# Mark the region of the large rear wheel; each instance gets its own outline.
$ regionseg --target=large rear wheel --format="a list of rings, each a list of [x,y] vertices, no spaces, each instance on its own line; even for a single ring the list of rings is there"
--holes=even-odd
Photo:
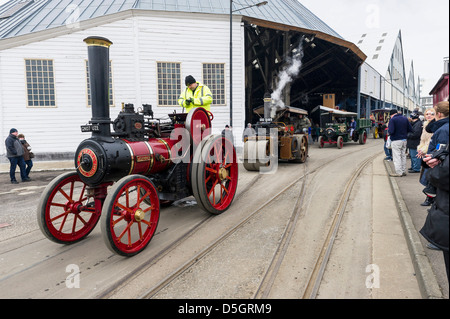
[[[306,136],[301,136],[297,137],[293,137],[297,139],[296,147],[297,149],[296,156],[295,160],[292,160],[296,163],[304,163],[307,161],[309,149],[309,145],[308,140]]]
[[[219,135],[208,138],[201,144],[194,157],[192,173],[192,180],[193,192],[199,206],[206,211],[212,214],[217,215],[221,214],[229,208],[235,196],[238,182],[238,167],[236,151],[231,141]]]
[[[362,144],[366,144],[367,140],[367,132],[364,130],[359,136],[359,144],[364,145]]]

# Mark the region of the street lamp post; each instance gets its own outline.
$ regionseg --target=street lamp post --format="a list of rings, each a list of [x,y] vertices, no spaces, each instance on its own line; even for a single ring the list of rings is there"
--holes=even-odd
[[[233,30],[232,26],[233,22],[233,13],[236,12],[246,9],[254,7],[259,7],[268,4],[268,1],[259,2],[259,3],[246,7],[241,8],[239,9],[233,10],[233,0],[230,0],[230,42],[229,46],[230,54],[229,52],[230,64],[230,127],[233,127],[233,34]]]
[[[230,67],[230,103],[230,127],[233,128],[233,61],[232,63],[233,57],[233,38],[232,34],[233,32],[232,28],[233,18],[233,0],[230,0],[230,39],[229,50],[230,50],[229,54],[230,62],[229,61]]]

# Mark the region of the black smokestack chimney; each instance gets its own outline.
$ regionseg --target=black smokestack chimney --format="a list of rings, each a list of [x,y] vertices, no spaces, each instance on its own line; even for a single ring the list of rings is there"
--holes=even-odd
[[[266,92],[264,96],[264,121],[269,121],[270,118],[271,120],[271,115],[272,101],[271,94],[268,92]]]
[[[93,129],[92,137],[111,138],[111,123],[109,105],[109,47],[113,44],[110,40],[100,37],[89,37],[83,40],[88,46],[88,59],[90,91],[92,108],[92,118],[90,123],[96,129]]]

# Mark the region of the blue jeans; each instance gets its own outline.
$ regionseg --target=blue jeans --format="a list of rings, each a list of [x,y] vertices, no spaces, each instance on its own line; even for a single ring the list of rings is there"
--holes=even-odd
[[[15,175],[16,167],[19,166],[20,170],[20,174],[22,181],[26,180],[27,179],[26,170],[26,165],[23,156],[20,156],[16,157],[8,157],[8,158],[10,162],[10,177],[11,181],[16,181]]]
[[[420,181],[421,184],[426,187],[427,185],[428,187],[427,171],[430,169],[428,168],[424,168],[424,170],[421,176]]]
[[[409,149],[411,161],[411,166],[412,170],[417,171],[415,172],[420,172],[421,170],[421,159],[416,157],[418,153],[417,149],[411,149],[411,148]]]
[[[384,144],[384,149],[387,159],[393,160],[392,159],[392,150],[387,148],[386,145],[386,141]]]

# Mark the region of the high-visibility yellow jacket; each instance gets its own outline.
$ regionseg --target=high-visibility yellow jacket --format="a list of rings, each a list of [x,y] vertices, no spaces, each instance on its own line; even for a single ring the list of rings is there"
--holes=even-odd
[[[184,108],[186,113],[189,113],[189,111],[196,107],[202,107],[209,111],[210,111],[210,107],[213,101],[213,96],[209,88],[198,81],[198,87],[194,92],[187,87],[181,94],[178,101],[179,105]],[[190,100],[188,99],[192,99],[193,103],[187,104],[186,100]]]

